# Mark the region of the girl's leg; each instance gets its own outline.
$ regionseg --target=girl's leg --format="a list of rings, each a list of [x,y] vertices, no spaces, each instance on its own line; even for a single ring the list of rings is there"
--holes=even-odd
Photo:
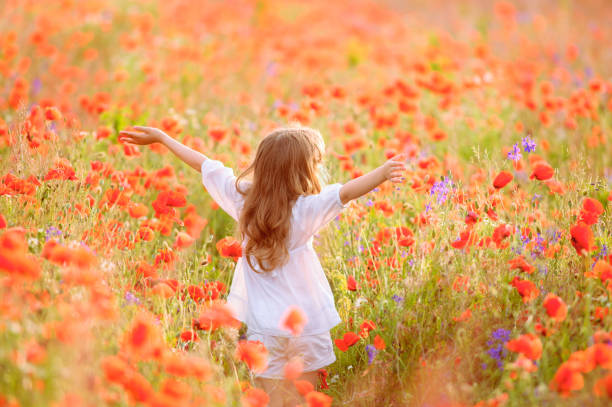
[[[300,376],[299,380],[306,380],[313,384],[315,390],[317,390],[317,387],[319,383],[319,375],[317,371],[314,371],[310,372],[305,372]]]
[[[261,388],[267,393],[270,398],[269,407],[284,407],[284,402],[286,390],[283,384],[283,380],[279,379],[255,378],[255,382],[257,386]]]
[[[303,397],[300,395],[292,381],[281,379],[276,379],[256,378],[255,381],[257,386],[262,388],[267,393],[270,398],[269,407],[295,407],[303,402]],[[311,372],[306,372],[301,375],[298,380],[305,380],[313,384],[315,390],[317,390],[318,380],[318,372],[315,371]]]
[[[303,397],[304,396],[300,395],[292,381],[284,380],[283,384],[285,387],[285,392],[286,396],[284,404],[284,407],[294,407],[297,405],[303,404]],[[309,382],[314,385],[314,390],[317,390],[318,378],[318,374],[315,370],[314,372],[304,372],[297,380],[304,380]]]

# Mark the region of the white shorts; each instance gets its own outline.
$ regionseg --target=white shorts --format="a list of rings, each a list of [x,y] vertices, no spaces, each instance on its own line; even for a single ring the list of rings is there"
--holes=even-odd
[[[302,372],[312,372],[324,367],[334,362],[336,359],[333,348],[331,337],[329,332],[321,334],[300,336],[296,337],[287,337],[267,335],[252,331],[247,329],[247,340],[262,342],[268,351],[268,368],[263,372],[254,374],[257,377],[279,379],[284,379],[284,368],[287,362],[292,358],[296,356],[301,356],[304,368]]]

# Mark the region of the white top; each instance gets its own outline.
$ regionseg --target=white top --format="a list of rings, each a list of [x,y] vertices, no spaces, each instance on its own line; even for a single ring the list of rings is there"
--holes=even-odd
[[[347,206],[342,204],[339,195],[341,184],[337,183],[323,187],[319,194],[298,197],[292,209],[292,217],[288,243],[289,259],[286,264],[271,271],[257,273],[250,268],[244,254],[237,262],[227,301],[236,313],[236,317],[247,325],[249,329],[255,332],[272,335],[290,337],[291,333],[280,328],[281,318],[285,310],[292,305],[296,305],[307,315],[307,322],[301,335],[312,335],[327,332],[341,321],[336,309],[332,292],[317,255],[312,245],[313,235],[339,214]],[[235,189],[236,178],[232,170],[216,160],[206,159],[201,166],[202,181],[208,192],[224,211],[237,221],[244,202],[244,196]],[[258,263],[253,257],[252,262],[256,268]]]

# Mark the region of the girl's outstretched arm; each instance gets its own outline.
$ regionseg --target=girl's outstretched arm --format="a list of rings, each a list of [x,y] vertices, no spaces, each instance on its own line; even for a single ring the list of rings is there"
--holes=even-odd
[[[138,131],[120,131],[120,135],[119,140],[121,141],[139,145],[146,145],[158,142],[164,145],[178,157],[187,164],[199,172],[201,171],[202,164],[207,158],[205,155],[186,146],[171,137],[161,130],[153,127],[139,126],[133,126]]]
[[[406,169],[403,160],[403,153],[393,157],[379,167],[361,176],[346,182],[339,191],[341,203],[345,204],[351,200],[355,199],[367,193],[385,181],[390,180],[391,182],[398,183],[403,181],[403,173]]]

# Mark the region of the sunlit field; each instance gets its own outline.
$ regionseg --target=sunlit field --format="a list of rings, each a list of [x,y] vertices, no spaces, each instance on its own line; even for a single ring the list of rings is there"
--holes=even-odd
[[[342,322],[331,331],[337,361],[320,372],[318,387],[296,379],[303,406],[602,406],[612,404],[612,215],[612,3],[605,1],[380,1],[3,0],[0,11],[0,406],[151,406],[266,406],[268,396],[254,384],[253,373],[266,367],[267,351],[245,339],[246,326],[235,320],[225,301],[241,248],[236,224],[208,195],[198,174],[159,144],[141,147],[118,142],[118,132],[136,125],[153,126],[239,173],[249,165],[259,141],[273,128],[295,121],[320,130],[326,140],[326,183],[345,182],[379,166],[397,153],[407,154],[405,183],[386,183],[352,203],[315,238],[315,247],[330,283]],[[288,367],[287,378],[300,374],[297,366]]]

